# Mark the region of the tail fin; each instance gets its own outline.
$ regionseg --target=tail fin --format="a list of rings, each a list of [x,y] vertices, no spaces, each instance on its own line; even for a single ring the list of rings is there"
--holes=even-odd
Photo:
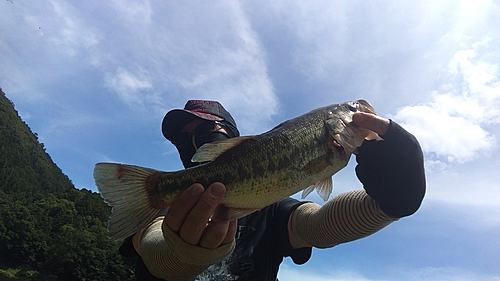
[[[108,163],[97,163],[94,169],[94,179],[102,198],[112,209],[111,215],[108,222],[108,237],[116,240],[125,238],[133,234],[146,226],[164,211],[151,206],[146,184],[149,176],[159,171],[156,170],[128,165]]]

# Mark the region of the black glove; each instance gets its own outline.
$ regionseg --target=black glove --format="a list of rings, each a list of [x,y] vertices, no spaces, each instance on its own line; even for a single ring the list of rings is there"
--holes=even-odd
[[[425,194],[426,186],[422,151],[416,138],[390,119],[390,126],[385,135],[381,136],[384,140],[375,140],[365,141],[358,150],[356,172],[357,177],[363,185],[365,190],[374,200],[378,202],[381,208],[387,215],[398,218],[411,215],[418,210]]]

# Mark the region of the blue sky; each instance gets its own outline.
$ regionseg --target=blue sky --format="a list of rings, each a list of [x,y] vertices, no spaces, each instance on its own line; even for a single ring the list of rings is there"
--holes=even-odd
[[[102,161],[129,163],[169,171],[182,168],[175,149],[160,133],[161,120],[168,110],[182,107],[188,99],[213,99],[221,101],[234,116],[243,135],[262,133],[281,122],[324,105],[362,98],[372,103],[380,115],[391,118],[417,136],[424,150],[428,191],[421,209],[413,216],[402,219],[370,237],[326,250],[315,250],[311,261],[300,267],[286,260],[280,272],[280,280],[500,280],[500,159],[500,32],[498,28],[500,9],[499,1],[196,1],[29,1],[0,1],[0,87],[14,103],[22,118],[39,136],[52,158],[77,187],[96,190],[92,176],[93,164]],[[361,187],[354,174],[354,160],[334,178],[334,194]],[[307,198],[321,203],[321,199],[315,194]]]

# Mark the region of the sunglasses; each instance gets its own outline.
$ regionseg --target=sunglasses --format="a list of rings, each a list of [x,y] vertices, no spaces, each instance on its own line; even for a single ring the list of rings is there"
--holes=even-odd
[[[206,136],[211,133],[218,130],[218,126],[222,127],[226,127],[226,125],[225,124],[218,121],[206,121],[199,124],[190,132],[182,132],[177,135],[176,140],[172,141],[172,143],[176,146],[182,146],[191,141],[191,136],[203,137]],[[226,135],[230,137],[229,135],[223,132],[219,132]]]

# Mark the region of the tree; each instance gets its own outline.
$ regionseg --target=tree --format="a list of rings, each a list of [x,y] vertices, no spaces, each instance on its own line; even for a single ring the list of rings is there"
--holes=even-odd
[[[108,240],[106,227],[110,209],[102,200],[99,194],[85,189],[81,190],[76,189],[70,180],[52,160],[38,141],[38,136],[32,132],[28,125],[21,120],[13,104],[0,89],[0,243],[0,266],[12,266],[23,269],[15,276],[25,280],[91,280],[95,281],[106,280],[133,280],[132,266],[118,254],[119,242]]]

